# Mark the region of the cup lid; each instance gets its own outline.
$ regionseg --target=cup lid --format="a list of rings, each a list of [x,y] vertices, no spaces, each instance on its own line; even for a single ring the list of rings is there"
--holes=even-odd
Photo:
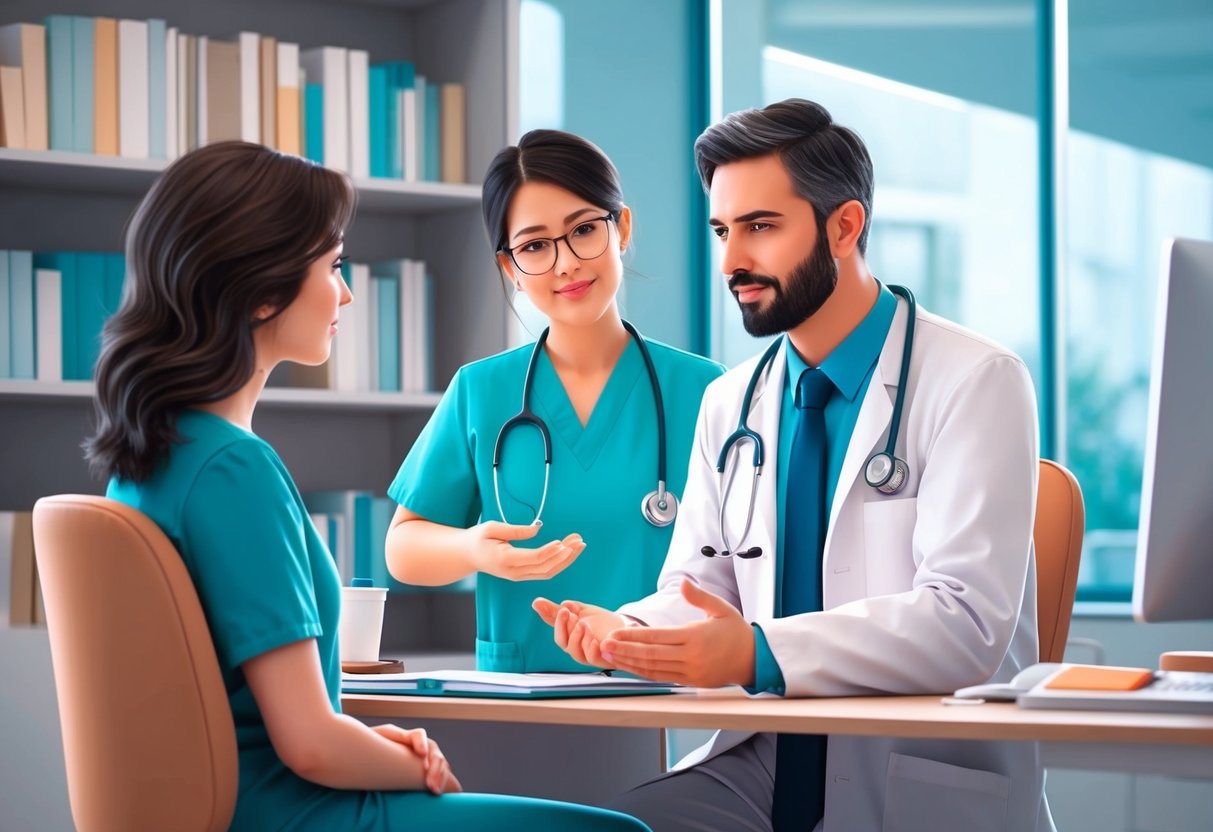
[[[366,588],[373,587],[374,585],[373,579],[354,577],[351,582],[352,587]]]

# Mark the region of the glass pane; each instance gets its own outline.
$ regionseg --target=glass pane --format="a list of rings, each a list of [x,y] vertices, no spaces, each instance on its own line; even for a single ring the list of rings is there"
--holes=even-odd
[[[1213,58],[1213,11],[1206,2],[1168,2],[1147,7],[1121,0],[1070,0],[1071,131],[1067,145],[1066,356],[1066,419],[1067,461],[1083,487],[1088,522],[1079,577],[1079,598],[1094,600],[1127,600],[1131,593],[1140,495],[1157,281],[1163,241],[1171,235],[1213,239],[1213,90],[1208,80]]]

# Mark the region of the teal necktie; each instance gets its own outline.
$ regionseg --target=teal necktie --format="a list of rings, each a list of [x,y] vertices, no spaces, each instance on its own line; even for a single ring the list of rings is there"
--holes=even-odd
[[[818,368],[803,371],[797,385],[795,406],[798,419],[790,452],[784,512],[784,538],[780,617],[822,610],[822,558],[826,527],[826,461],[827,441],[823,408],[835,388],[827,376]],[[776,772],[772,818],[774,832],[809,832],[823,815],[826,737],[821,735],[779,734],[777,738]]]

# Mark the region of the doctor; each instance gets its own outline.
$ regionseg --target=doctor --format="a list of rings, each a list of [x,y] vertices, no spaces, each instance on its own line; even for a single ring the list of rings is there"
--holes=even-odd
[[[551,321],[538,341],[461,367],[387,492],[399,505],[385,544],[388,568],[401,582],[441,586],[477,572],[477,667],[482,670],[517,672],[586,670],[552,642],[549,629],[529,611],[536,594],[581,598],[612,607],[645,595],[655,583],[669,545],[703,390],[724,371],[720,364],[645,338],[620,317],[617,299],[623,276],[622,255],[632,240],[632,212],[624,203],[618,172],[607,156],[588,140],[562,131],[534,130],[498,153],[488,168],[483,187],[484,224],[503,276]]]
[[[1039,457],[1033,385],[1022,361],[1003,347],[897,298],[869,272],[865,259],[873,190],[872,164],[861,139],[815,103],[794,99],[732,115],[702,134],[695,145],[697,165],[710,197],[710,225],[720,240],[723,269],[749,332],[760,337],[786,333],[767,354],[744,363],[708,387],[699,417],[684,504],[655,593],[613,612],[576,601],[535,608],[554,627],[555,641],[580,661],[698,686],[743,685],[753,691],[792,696],[937,693],[988,680],[1005,681],[1038,658],[1032,532]],[[668,775],[635,788],[616,803],[658,830],[892,830],[911,829],[1052,830],[1036,744],[837,736],[819,737],[721,732]],[[742,425],[761,439],[764,467],[757,477],[755,441],[730,441]]]

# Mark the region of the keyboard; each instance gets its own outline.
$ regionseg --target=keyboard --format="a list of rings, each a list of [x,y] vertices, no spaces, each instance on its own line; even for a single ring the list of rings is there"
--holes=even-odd
[[[1170,671],[1157,671],[1153,682],[1137,690],[1109,692],[1104,691],[1054,690],[1045,688],[1047,678],[1016,699],[1022,708],[1043,709],[1108,710],[1201,714],[1213,715],[1213,673]]]

